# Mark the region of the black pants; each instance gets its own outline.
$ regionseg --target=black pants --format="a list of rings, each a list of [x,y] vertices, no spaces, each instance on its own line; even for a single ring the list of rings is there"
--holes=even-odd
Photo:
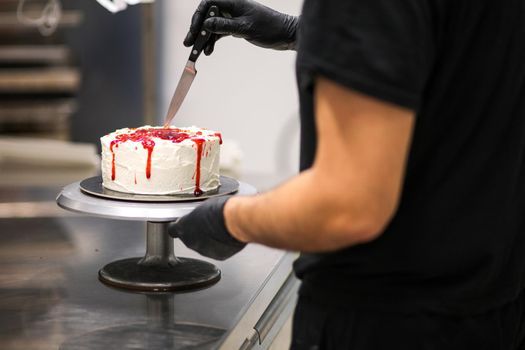
[[[338,349],[363,350],[525,350],[525,297],[523,293],[519,299],[500,308],[483,314],[466,317],[418,314],[405,314],[351,310],[339,307],[320,305],[304,297],[300,297],[294,316],[291,350],[319,350]]]

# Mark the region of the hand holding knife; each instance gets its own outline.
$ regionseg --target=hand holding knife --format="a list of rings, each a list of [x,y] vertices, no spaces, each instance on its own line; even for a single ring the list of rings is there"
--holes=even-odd
[[[212,33],[201,28],[200,34],[195,41],[195,43],[191,51],[190,55],[178,84],[176,88],[168,109],[168,110],[165,120],[164,127],[168,127],[179,109],[187,94],[197,73],[195,66],[196,61],[202,52],[211,36]],[[206,19],[212,17],[219,16],[219,10],[217,6],[210,6],[206,15]]]

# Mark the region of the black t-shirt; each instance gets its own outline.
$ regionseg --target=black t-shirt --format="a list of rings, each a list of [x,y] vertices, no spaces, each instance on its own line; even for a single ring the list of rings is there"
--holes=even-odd
[[[455,314],[477,313],[499,306],[515,298],[524,287],[525,277],[525,0],[305,0],[299,38],[297,66],[301,108],[301,169],[311,167],[315,155],[316,134],[313,110],[314,77],[323,76],[352,89],[416,111],[416,121],[399,210],[382,235],[372,242],[325,254],[303,254],[295,264],[296,274],[304,280],[300,292],[322,302],[356,307],[406,311],[425,311]]]

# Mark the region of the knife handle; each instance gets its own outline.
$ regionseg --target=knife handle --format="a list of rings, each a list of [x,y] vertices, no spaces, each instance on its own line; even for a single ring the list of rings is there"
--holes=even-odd
[[[190,61],[195,62],[198,58],[202,52],[211,36],[212,33],[208,31],[201,28],[201,29],[193,47],[192,48],[189,58]],[[218,16],[220,15],[219,10],[217,6],[214,5],[209,7],[206,15],[205,20],[209,18]]]

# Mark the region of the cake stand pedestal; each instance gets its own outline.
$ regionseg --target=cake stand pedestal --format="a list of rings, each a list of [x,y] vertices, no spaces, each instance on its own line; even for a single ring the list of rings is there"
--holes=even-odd
[[[196,259],[179,257],[174,256],[173,239],[168,235],[168,222],[148,222],[146,232],[146,251],[145,256],[125,259],[112,262],[104,266],[99,272],[99,277],[102,282],[115,287],[147,291],[163,291],[193,289],[213,284],[220,279],[220,270],[213,264]]]
[[[146,252],[144,257],[129,258],[112,262],[103,267],[99,272],[99,279],[104,283],[115,287],[139,291],[160,292],[195,289],[202,288],[215,283],[220,279],[220,270],[213,264],[197,259],[178,257],[174,254],[173,239],[168,233],[168,223],[189,213],[203,201],[152,202],[126,201],[98,197],[81,192],[80,181],[65,186],[57,198],[57,204],[64,209],[94,216],[123,220],[146,221]],[[237,194],[246,195],[256,194],[256,190],[253,186],[240,182]]]

